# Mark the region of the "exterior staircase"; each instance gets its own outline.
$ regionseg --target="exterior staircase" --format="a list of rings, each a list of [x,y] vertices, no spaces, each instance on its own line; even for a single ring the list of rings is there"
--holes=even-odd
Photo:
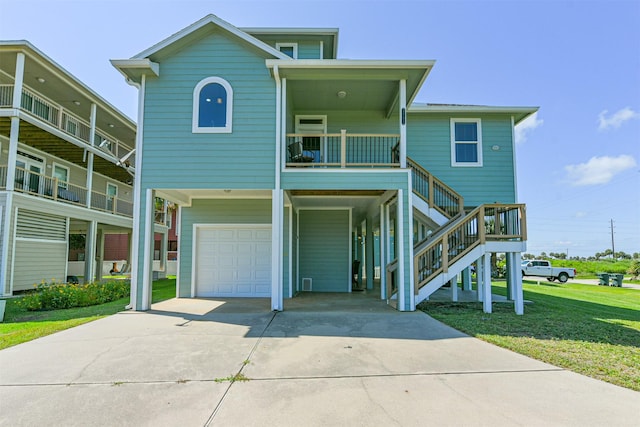
[[[429,236],[414,246],[414,280],[416,304],[427,298],[485,254],[493,252],[523,252],[526,239],[526,213],[524,204],[484,204],[465,213],[463,197],[435,177],[411,159],[407,158],[407,164],[412,170],[414,208],[441,226]],[[389,287],[387,295],[391,295],[395,290]],[[387,280],[388,286],[392,286],[393,280]]]

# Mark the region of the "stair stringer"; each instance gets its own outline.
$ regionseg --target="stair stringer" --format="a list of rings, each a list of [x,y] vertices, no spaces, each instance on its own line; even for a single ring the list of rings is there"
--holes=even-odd
[[[459,274],[486,253],[517,252],[526,252],[526,242],[516,241],[507,241],[505,242],[486,242],[485,244],[477,246],[448,267],[448,270],[437,275],[423,287],[419,291],[415,299],[415,303],[417,304],[428,298],[432,294],[439,289],[449,281]]]
[[[447,223],[450,219],[445,216],[436,209],[429,206],[420,196],[413,192],[412,195],[412,201],[413,207],[436,223],[441,226]]]
[[[444,285],[455,276],[461,273],[464,269],[468,267],[479,258],[486,253],[485,245],[478,245],[451,265],[449,265],[446,272],[442,272],[436,276],[420,289],[415,299],[415,303],[417,304],[428,298],[432,294]]]

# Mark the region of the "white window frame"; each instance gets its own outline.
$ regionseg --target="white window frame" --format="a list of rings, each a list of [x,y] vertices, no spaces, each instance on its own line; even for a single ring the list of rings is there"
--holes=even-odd
[[[286,47],[292,47],[293,49],[293,54],[292,59],[298,59],[298,43],[294,43],[288,42],[290,43],[276,43],[276,49],[281,52],[281,48]]]
[[[450,121],[451,143],[451,167],[483,167],[483,159],[482,132],[481,119],[477,118],[451,118]],[[477,162],[456,162],[456,143],[473,143],[473,141],[456,141],[455,128],[455,123],[476,123],[477,127],[477,141],[475,142],[477,146]]]
[[[192,127],[192,133],[232,133],[233,94],[233,90],[230,84],[225,80],[216,76],[212,76],[202,80],[195,86],[193,94]],[[199,110],[200,92],[205,86],[212,83],[216,83],[221,85],[227,92],[226,119],[226,126],[222,127],[203,127],[199,126]]]
[[[55,180],[56,176],[56,173],[55,175],[56,168],[58,168],[66,170],[66,176],[67,180],[63,181],[59,180],[58,182],[58,186],[66,190],[70,181],[70,168],[68,167],[55,162],[53,162],[52,167],[52,176]]]

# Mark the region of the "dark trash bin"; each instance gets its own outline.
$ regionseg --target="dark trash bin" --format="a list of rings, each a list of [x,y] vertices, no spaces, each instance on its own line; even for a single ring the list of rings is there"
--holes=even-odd
[[[597,274],[599,281],[598,285],[607,286],[609,286],[609,283],[610,277],[608,273],[597,273]]]
[[[611,283],[610,281],[611,286],[613,286],[622,287],[623,275],[624,274],[611,274],[611,279],[610,277]]]

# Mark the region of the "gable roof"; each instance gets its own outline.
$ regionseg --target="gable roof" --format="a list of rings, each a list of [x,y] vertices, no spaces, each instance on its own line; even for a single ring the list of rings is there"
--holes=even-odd
[[[212,14],[209,14],[203,18],[147,49],[130,58],[133,59],[141,59],[148,58],[152,60],[161,52],[171,48],[177,44],[187,41],[200,30],[211,25],[215,26],[261,50],[270,56],[280,59],[290,59],[287,55],[252,36],[229,23]]]
[[[262,40],[268,39],[272,39],[277,42],[283,42],[299,40],[314,40],[323,42],[323,59],[337,59],[338,40],[339,28],[297,28],[289,27],[277,28],[267,27],[265,28],[261,27],[243,28],[241,30]],[[291,36],[296,40],[289,40]]]

